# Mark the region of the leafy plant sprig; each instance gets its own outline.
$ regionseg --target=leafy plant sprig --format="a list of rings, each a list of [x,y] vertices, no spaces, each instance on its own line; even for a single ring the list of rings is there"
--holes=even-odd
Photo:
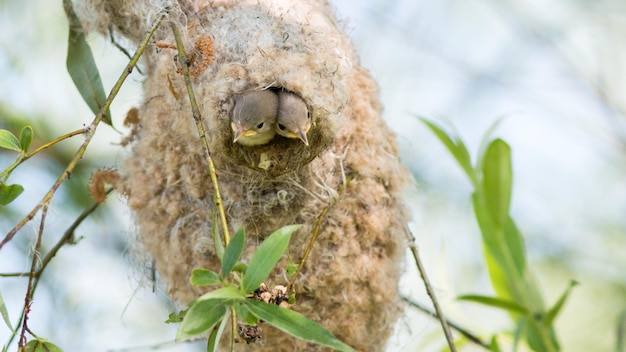
[[[245,243],[245,232],[243,228],[236,232],[224,250],[219,273],[208,269],[198,268],[193,271],[190,281],[194,286],[220,286],[220,287],[192,301],[184,313],[171,315],[167,322],[182,322],[175,340],[179,341],[210,332],[207,351],[216,351],[228,319],[235,319],[232,310],[249,325],[258,325],[261,320],[297,338],[341,351],[354,351],[350,347],[339,340],[319,324],[294,311],[275,305],[256,300],[253,293],[269,275],[286,250],[292,233],[299,229],[301,225],[290,225],[277,230],[264,240],[252,256],[248,265],[244,264],[240,261]]]
[[[445,146],[466,174],[474,188],[471,198],[474,211],[481,233],[485,260],[496,295],[495,297],[471,294],[460,296],[459,299],[478,303],[507,311],[515,324],[515,346],[523,339],[533,350],[551,352],[560,350],[553,324],[576,282],[572,281],[554,305],[546,309],[537,283],[529,270],[522,235],[510,213],[513,174],[510,146],[502,139],[489,139],[499,120],[486,133],[475,165],[473,165],[468,150],[460,137],[448,133],[432,121],[422,118],[422,122],[428,127]],[[493,351],[500,350],[494,342],[491,347]]]

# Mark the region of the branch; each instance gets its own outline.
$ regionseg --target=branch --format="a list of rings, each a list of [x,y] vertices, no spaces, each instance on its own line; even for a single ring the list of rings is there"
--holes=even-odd
[[[457,331],[466,338],[470,341],[486,349],[486,350],[490,350],[490,344],[483,341],[478,337],[464,328],[457,324],[446,319],[447,324],[452,328]],[[431,316],[436,316],[435,312],[424,306],[419,303],[412,300],[408,297],[401,297],[402,300],[409,305]]]
[[[33,251],[33,258],[31,264],[31,269],[30,271],[28,285],[24,300],[24,306],[23,313],[21,317],[22,323],[22,327],[19,338],[18,346],[19,350],[24,351],[26,350],[26,345],[27,341],[25,335],[27,331],[28,313],[29,315],[37,279],[35,267],[36,268],[42,241],[45,224],[45,220],[48,212],[48,205],[47,203],[43,205],[42,215],[36,242]]]
[[[20,229],[34,217],[44,204],[48,204],[51,199],[62,183],[70,177],[72,172],[78,163],[83,157],[88,145],[95,134],[96,128],[105,116],[105,110],[107,112],[113,100],[116,96],[125,80],[133,70],[144,51],[156,29],[166,14],[164,13],[158,19],[144,39],[132,58],[113,87],[104,105],[94,119],[87,129],[86,133],[85,140],[79,148],[65,170],[46,194],[43,198],[28,215],[21,220],[6,236],[0,243],[0,249],[13,238]]]
[[[415,262],[423,281],[427,292],[434,306],[436,315],[440,322],[446,339],[451,352],[456,352],[456,348],[454,344],[454,340],[446,319],[441,308],[427,276],[425,269],[421,261],[415,241],[415,238],[408,227],[409,226],[405,226],[405,232],[409,240],[409,247],[413,255]]]

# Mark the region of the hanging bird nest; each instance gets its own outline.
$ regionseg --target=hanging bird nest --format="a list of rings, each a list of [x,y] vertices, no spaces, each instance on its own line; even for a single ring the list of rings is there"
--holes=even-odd
[[[138,42],[157,13],[167,6],[184,34],[187,52],[192,53],[192,81],[213,160],[218,172],[224,207],[232,230],[245,226],[249,239],[243,256],[248,259],[262,239],[285,224],[304,224],[292,238],[288,255],[297,262],[302,256],[312,230],[325,207],[336,201],[323,220],[320,235],[296,284],[296,301],[292,308],[317,321],[342,340],[358,350],[382,350],[400,311],[397,287],[404,250],[403,233],[407,218],[401,195],[409,177],[400,163],[394,135],[382,120],[376,85],[359,63],[350,42],[335,21],[330,7],[325,1],[180,1],[176,3],[153,1],[74,1],[86,27],[102,31],[112,28],[132,42]],[[175,41],[164,25],[157,38],[160,47],[147,55],[143,102],[136,112],[132,138],[128,139],[131,153],[120,166],[120,189],[125,191],[138,228],[137,241],[153,260],[160,279],[174,300],[184,305],[204,292],[188,283],[193,268],[201,267],[216,270],[219,266],[211,234],[213,214],[213,188],[181,73],[177,73],[176,51],[166,48]],[[234,143],[230,123],[236,94],[264,88],[289,90],[304,100],[311,114],[312,126],[308,134],[309,147],[298,140],[277,136],[266,145],[249,147]],[[294,339],[269,327],[263,327],[263,337],[251,347],[257,350],[312,350],[323,349]],[[286,283],[284,259],[268,280],[271,286]]]

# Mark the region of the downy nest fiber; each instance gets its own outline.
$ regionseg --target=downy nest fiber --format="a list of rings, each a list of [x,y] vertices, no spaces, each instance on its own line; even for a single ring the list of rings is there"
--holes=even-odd
[[[141,40],[161,9],[170,7],[169,19],[178,22],[188,52],[197,57],[193,86],[207,134],[211,155],[218,171],[224,205],[232,232],[244,225],[249,236],[243,260],[247,260],[264,238],[283,225],[305,224],[292,238],[288,254],[297,263],[302,256],[318,217],[333,199],[338,198],[323,221],[321,232],[296,286],[295,310],[320,323],[340,339],[358,350],[382,351],[401,310],[397,290],[404,250],[404,226],[407,215],[400,196],[409,177],[399,162],[394,135],[382,120],[376,84],[359,64],[352,47],[336,23],[329,5],[324,1],[277,1],[271,0],[174,2],[76,0],[75,6],[86,28],[104,32],[111,28],[136,44]],[[121,182],[139,229],[138,241],[153,259],[158,274],[173,299],[183,305],[205,292],[188,282],[193,268],[203,267],[219,271],[211,234],[213,187],[181,73],[177,73],[175,49],[146,49],[147,74],[130,156],[120,165]],[[263,88],[284,89],[295,93],[305,100],[313,120],[308,147],[299,140],[277,136],[267,145],[246,147],[233,143],[230,121],[235,95]],[[264,324],[262,340],[252,345],[237,345],[241,349],[285,351],[324,349],[292,338]],[[287,283],[284,258],[267,281],[269,286]],[[175,44],[171,30],[164,22],[154,39],[162,43]],[[211,43],[213,51],[198,47],[203,38]],[[346,178],[350,179],[344,191],[337,195]]]

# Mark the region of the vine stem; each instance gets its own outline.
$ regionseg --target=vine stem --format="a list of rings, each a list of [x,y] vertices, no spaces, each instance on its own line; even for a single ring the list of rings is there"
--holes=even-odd
[[[420,257],[418,251],[415,238],[409,228],[405,225],[405,232],[409,240],[409,248],[410,248],[416,265],[424,283],[427,293],[430,298],[435,310],[436,315],[439,320],[447,342],[451,352],[457,352],[453,337],[446,319],[440,306],[437,298],[428,278],[427,274]]]
[[[187,91],[189,98],[193,116],[199,136],[203,143],[203,150],[208,163],[210,175],[215,193],[215,203],[218,208],[224,236],[224,241],[227,246],[230,241],[230,236],[219,185],[218,183],[216,170],[212,159],[206,134],[202,120],[200,111],[197,104],[193,88],[189,71],[189,60],[183,45],[179,30],[175,23],[170,20],[170,25],[174,34],[176,45],[178,52],[178,61],[182,70]]]
[[[103,106],[89,126],[86,129],[85,140],[74,155],[66,168],[43,198],[4,238],[0,243],[0,251],[5,244],[12,240],[18,231],[27,223],[34,218],[37,212],[41,209],[44,204],[48,204],[58,189],[64,181],[70,177],[72,172],[78,163],[83,157],[88,145],[95,134],[96,128],[106,115],[105,113],[109,108],[124,82],[133,70],[148,44],[156,29],[167,13],[163,13],[157,20],[146,36],[141,44],[111,90]]]

